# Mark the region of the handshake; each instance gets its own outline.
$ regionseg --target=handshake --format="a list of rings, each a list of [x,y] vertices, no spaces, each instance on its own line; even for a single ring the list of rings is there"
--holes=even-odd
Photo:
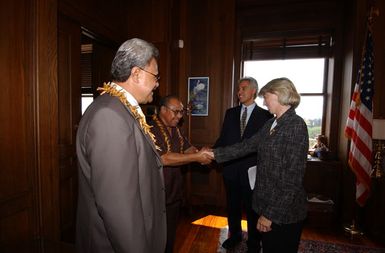
[[[203,147],[199,150],[196,150],[196,154],[195,152],[196,157],[195,161],[201,163],[199,164],[205,165],[210,164],[214,158],[214,154],[212,149],[208,147]]]

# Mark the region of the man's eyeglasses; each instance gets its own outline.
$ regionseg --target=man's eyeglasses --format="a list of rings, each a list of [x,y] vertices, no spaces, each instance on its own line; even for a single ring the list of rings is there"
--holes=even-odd
[[[137,65],[138,68],[147,73],[153,75],[151,76],[155,77],[156,82],[158,82],[160,79],[160,74],[155,74],[144,69],[138,66]]]
[[[181,115],[183,116],[185,113],[186,112],[185,109],[179,110],[173,109],[167,106],[164,106],[167,108],[171,111],[176,115],[180,114]]]

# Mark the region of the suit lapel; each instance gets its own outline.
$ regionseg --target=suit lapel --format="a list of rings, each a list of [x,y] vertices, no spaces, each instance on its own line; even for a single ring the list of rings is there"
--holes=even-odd
[[[241,110],[242,106],[241,105],[237,107],[235,113],[236,111],[236,115],[234,116],[238,117],[235,119],[238,119],[233,122],[236,122],[236,129],[240,138],[241,138],[241,134],[240,125]]]
[[[150,145],[155,154],[156,154],[158,162],[159,161],[161,161],[160,157],[156,149],[155,145],[149,135],[144,132],[139,123],[138,120],[136,120],[134,115],[133,114],[126,105],[125,107],[128,112],[132,117],[134,121],[134,123],[140,130],[145,137],[145,138]]]

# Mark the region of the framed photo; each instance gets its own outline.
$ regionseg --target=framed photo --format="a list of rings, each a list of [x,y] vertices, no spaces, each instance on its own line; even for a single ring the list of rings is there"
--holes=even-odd
[[[191,115],[194,116],[208,116],[209,100],[209,77],[189,77],[188,80],[188,100],[190,104],[191,102]]]

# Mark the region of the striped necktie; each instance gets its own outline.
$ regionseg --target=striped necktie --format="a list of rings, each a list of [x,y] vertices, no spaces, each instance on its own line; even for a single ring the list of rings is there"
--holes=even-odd
[[[247,112],[247,107],[244,107],[244,109],[241,116],[240,127],[241,135],[242,137],[246,126]]]

